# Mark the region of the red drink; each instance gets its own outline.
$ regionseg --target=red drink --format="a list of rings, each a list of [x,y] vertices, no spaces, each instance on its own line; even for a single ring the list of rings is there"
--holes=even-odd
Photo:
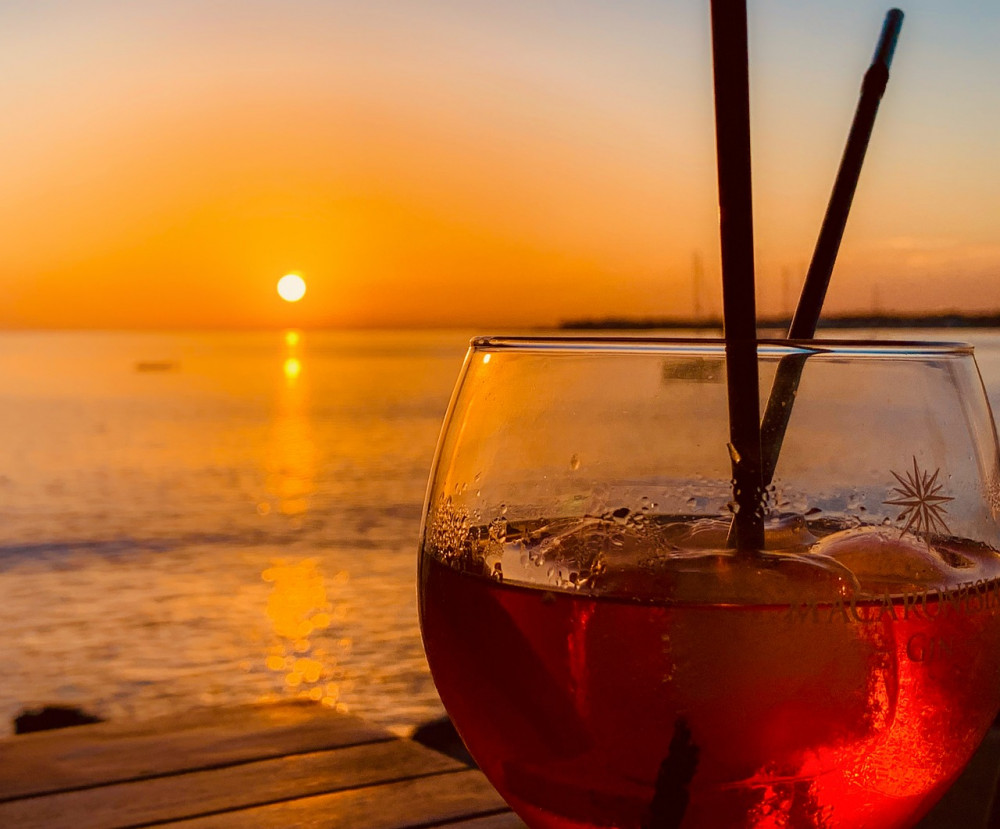
[[[426,550],[421,561],[421,620],[428,659],[444,704],[484,773],[532,827],[903,827],[916,822],[959,773],[993,720],[1000,690],[1000,556],[981,545],[936,538],[933,543],[871,529],[837,532],[814,545],[808,532],[784,551],[751,560],[667,544],[668,555],[648,554],[647,538],[619,532],[614,567],[600,561],[592,527],[563,533],[558,541],[560,561],[573,563],[538,585],[523,578],[535,565],[523,536],[482,532],[482,545]],[[658,540],[696,537],[692,527],[678,523],[659,530]],[[915,579],[904,583],[891,577],[906,556]]]

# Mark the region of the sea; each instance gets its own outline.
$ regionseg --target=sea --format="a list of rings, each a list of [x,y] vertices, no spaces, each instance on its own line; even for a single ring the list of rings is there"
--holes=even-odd
[[[0,733],[10,733],[17,713],[45,705],[69,705],[108,720],[148,718],[209,706],[305,697],[403,733],[444,714],[424,659],[416,613],[416,554],[423,497],[441,423],[470,338],[472,331],[41,332],[0,331]],[[993,410],[1000,412],[1000,329],[925,329],[917,331],[824,331],[822,335],[972,342]]]

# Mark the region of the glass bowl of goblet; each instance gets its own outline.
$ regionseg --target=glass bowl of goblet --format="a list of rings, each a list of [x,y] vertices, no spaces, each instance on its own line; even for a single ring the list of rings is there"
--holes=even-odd
[[[473,757],[514,810],[532,827],[904,827],[913,825],[954,781],[980,742],[1000,708],[1000,476],[996,430],[970,346],[958,344],[825,340],[757,343],[761,398],[779,413],[780,427],[763,429],[763,545],[733,544],[734,503],[724,342],[716,340],[531,338],[484,338],[473,341],[447,415],[430,479],[421,535],[418,581],[421,626],[428,662],[442,700]]]

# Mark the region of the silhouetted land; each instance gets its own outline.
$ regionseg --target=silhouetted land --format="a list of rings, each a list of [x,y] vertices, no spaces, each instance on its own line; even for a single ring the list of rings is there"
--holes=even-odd
[[[1000,328],[1000,312],[975,315],[950,312],[934,314],[913,315],[830,315],[820,319],[818,328],[851,329],[898,328]],[[568,320],[561,323],[560,328],[568,330],[587,330],[716,329],[722,331],[722,318],[658,318],[652,317],[638,318],[608,317],[602,318]],[[758,319],[758,329],[776,329],[784,331],[789,328],[790,318],[767,317]]]

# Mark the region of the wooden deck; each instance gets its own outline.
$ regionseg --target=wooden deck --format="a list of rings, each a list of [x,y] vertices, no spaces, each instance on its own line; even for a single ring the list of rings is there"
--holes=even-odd
[[[349,827],[353,829],[449,826],[464,829],[510,829],[524,827],[480,773],[451,758],[356,719],[311,703],[288,703],[207,710],[135,724],[103,723],[13,737],[0,741],[0,826],[22,829],[106,829],[112,827],[168,826],[180,829],[291,827]]]
[[[113,827],[163,826],[178,829],[251,829],[299,827],[349,827],[353,829],[391,829],[446,826],[461,829],[523,829],[524,825],[508,808],[480,772],[442,754],[351,717],[311,703],[284,703],[204,710],[140,723],[103,723],[0,739],[0,827],[23,829],[109,829]],[[1000,766],[1000,732],[993,731],[965,774],[919,829],[976,829],[990,826],[989,812]]]

